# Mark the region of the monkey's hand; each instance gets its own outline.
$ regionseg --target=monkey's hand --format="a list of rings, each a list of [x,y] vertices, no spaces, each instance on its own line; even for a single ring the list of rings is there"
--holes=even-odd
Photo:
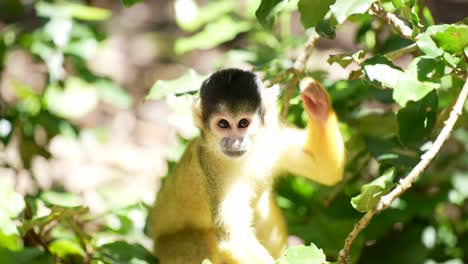
[[[304,108],[308,116],[308,120],[307,127],[305,131],[305,139],[302,133],[297,135],[291,134],[287,137],[297,141],[292,145],[300,147],[298,151],[293,147],[286,148],[284,159],[287,161],[287,170],[294,173],[311,179],[326,185],[334,185],[342,179],[345,160],[345,154],[344,145],[339,128],[339,124],[336,116],[332,108],[330,97],[324,88],[316,81],[308,77],[301,82],[301,96],[304,103]]]
[[[331,103],[328,93],[324,89],[317,81],[311,78],[306,78],[300,83],[301,89],[301,97],[304,103],[305,109],[310,119],[318,121],[324,124],[328,120],[329,116],[332,112]]]

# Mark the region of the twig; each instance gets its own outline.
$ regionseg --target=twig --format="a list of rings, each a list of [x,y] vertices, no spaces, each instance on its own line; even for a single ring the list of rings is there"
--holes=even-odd
[[[453,107],[449,117],[445,123],[445,125],[428,151],[422,155],[420,161],[411,171],[406,177],[400,180],[398,185],[389,193],[381,197],[375,209],[369,211],[360,219],[346,239],[345,244],[339,255],[338,263],[343,264],[348,263],[348,257],[351,246],[353,242],[358,235],[370,222],[373,217],[390,206],[394,200],[402,194],[412,186],[412,184],[428,165],[439,151],[444,143],[448,138],[458,118],[462,112],[463,106],[468,96],[468,82],[465,83]]]
[[[370,11],[377,16],[383,20],[388,24],[394,28],[403,38],[409,39],[414,41],[416,39],[412,36],[413,30],[407,26],[404,22],[404,21],[399,18],[395,15],[391,13],[386,12],[383,8],[376,3],[373,3],[370,8]]]
[[[281,110],[280,117],[284,120],[287,116],[289,110],[290,104],[290,100],[294,94],[294,90],[297,86],[299,82],[299,77],[304,71],[308,60],[315,46],[316,42],[320,36],[314,31],[310,36],[307,41],[302,51],[296,59],[292,68],[288,69],[285,73],[288,74],[281,74],[278,76],[285,76],[281,79],[285,79],[287,75],[291,73],[293,74],[292,78],[289,83],[285,91],[282,109]],[[273,80],[277,79],[275,77]]]
[[[281,82],[289,76],[289,74],[293,73],[294,71],[294,69],[292,68],[290,68],[285,71],[284,71],[267,82],[266,83],[266,87],[270,87],[273,86],[273,85]]]
[[[419,49],[416,43],[412,43],[414,44],[411,44],[402,48],[389,52],[384,55],[386,57],[390,60],[393,60],[402,56],[408,53],[411,53],[416,51],[419,50]]]
[[[294,94],[294,89],[297,88],[299,81],[299,76],[295,74],[293,76],[285,90],[284,96],[283,103],[280,114],[281,119],[285,120],[287,116],[287,114],[289,110],[290,105],[290,101]]]
[[[305,69],[306,63],[315,47],[316,41],[319,39],[320,35],[314,31],[309,37],[302,51],[296,59],[293,68],[294,69],[296,73],[302,73]]]

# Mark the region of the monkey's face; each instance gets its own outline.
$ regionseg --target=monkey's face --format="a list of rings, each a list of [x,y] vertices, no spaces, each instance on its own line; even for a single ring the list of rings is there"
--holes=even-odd
[[[212,115],[209,122],[210,130],[218,143],[220,151],[227,156],[233,158],[240,157],[250,150],[252,146],[253,137],[258,127],[259,119],[257,114],[251,113],[240,113],[235,115],[224,113],[218,113]]]

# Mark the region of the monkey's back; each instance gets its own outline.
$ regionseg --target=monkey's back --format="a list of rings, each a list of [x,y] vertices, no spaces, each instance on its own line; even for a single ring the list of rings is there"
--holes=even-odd
[[[205,184],[205,179],[197,157],[198,138],[190,143],[180,160],[176,165],[159,192],[157,196],[155,205],[152,211],[151,220],[151,229],[152,235],[155,240],[160,236],[172,234],[188,229],[195,229],[200,230],[211,229],[212,225],[211,220],[211,215],[208,202],[209,200]],[[188,171],[184,168],[192,168]]]

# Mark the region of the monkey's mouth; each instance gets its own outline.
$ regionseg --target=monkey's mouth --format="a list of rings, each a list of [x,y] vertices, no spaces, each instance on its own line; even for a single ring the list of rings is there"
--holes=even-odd
[[[246,153],[246,150],[236,150],[238,151],[230,150],[226,150],[222,152],[225,152],[223,153],[230,157],[239,157]]]

